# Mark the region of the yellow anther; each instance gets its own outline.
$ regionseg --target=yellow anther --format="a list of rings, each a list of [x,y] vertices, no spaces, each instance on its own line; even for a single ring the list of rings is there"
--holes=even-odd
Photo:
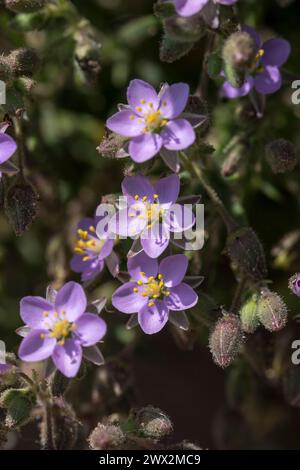
[[[158,278],[160,281],[163,277],[162,274],[158,274]]]
[[[166,119],[163,119],[160,124],[161,127],[165,126],[168,122]]]
[[[153,108],[153,103],[151,102],[149,102],[149,107],[152,108]]]
[[[85,256],[81,259],[85,262],[88,261],[90,259],[89,256]]]
[[[75,246],[74,248],[74,252],[78,254],[83,254],[84,253],[83,249]]]
[[[65,341],[63,338],[60,342],[59,340],[59,344],[62,346],[64,346],[65,342]]]
[[[139,200],[139,196],[137,195],[135,195],[134,198],[135,200]]]
[[[77,326],[74,322],[71,326],[71,330],[74,330],[78,327]]]
[[[44,317],[48,317],[49,314],[48,311],[44,311],[43,314]]]
[[[91,225],[89,228],[89,231],[94,232],[95,232],[95,227]]]
[[[153,197],[155,199],[157,199],[159,197],[158,194],[154,194]]]
[[[167,101],[163,101],[162,105],[165,107],[166,105],[167,107]]]
[[[167,290],[165,293],[166,296],[169,296],[170,294],[169,290],[168,292]]]
[[[148,224],[147,227],[148,229],[152,228],[152,224]]]
[[[145,276],[145,272],[141,271],[139,274],[142,276]]]
[[[88,232],[86,231],[84,231],[80,229],[79,228],[77,232],[79,236],[83,239],[87,239],[88,237]]]
[[[162,280],[159,284],[159,286],[161,289],[164,285],[164,283]]]
[[[55,312],[54,311],[53,316],[57,318],[59,316],[58,312]]]
[[[140,279],[139,281],[137,281],[138,286],[139,285],[143,285],[143,283]]]
[[[66,311],[65,310],[61,310],[61,313],[62,315],[66,315]]]
[[[143,292],[142,294],[141,292],[141,296],[146,297],[148,296],[147,293]]]
[[[154,294],[153,297],[155,299],[159,297],[159,295],[158,294]]]
[[[147,199],[147,196],[145,196],[141,199],[144,201],[148,200]]]
[[[154,306],[154,302],[152,301],[151,301],[148,303],[148,307],[150,307]]]
[[[136,111],[141,112],[142,111],[142,107],[140,106],[136,106],[135,110],[136,108]]]
[[[41,333],[40,336],[41,339],[44,339],[45,338],[45,334],[43,333]]]
[[[146,101],[143,97],[141,100],[140,98],[140,103],[143,104],[147,103],[146,102]]]
[[[136,288],[133,288],[133,292],[138,292],[138,288],[134,287]]]
[[[148,278],[149,283],[150,282],[154,280],[154,278],[155,277],[151,276],[149,277]]]
[[[135,118],[135,116],[133,115],[131,115],[129,116],[130,120],[134,120]]]

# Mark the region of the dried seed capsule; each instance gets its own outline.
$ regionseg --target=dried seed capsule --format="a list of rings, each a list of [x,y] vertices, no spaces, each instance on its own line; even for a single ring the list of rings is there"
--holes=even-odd
[[[266,277],[267,271],[264,251],[260,241],[251,227],[244,227],[233,231],[228,236],[226,248],[229,256],[233,264],[248,277],[254,280],[260,280]]]
[[[284,139],[278,139],[265,146],[266,159],[271,168],[274,173],[283,173],[287,171],[292,171],[295,167],[297,163],[297,156],[295,147],[293,143]]]
[[[119,447],[125,441],[125,437],[122,431],[119,426],[115,425],[106,425],[98,423],[97,427],[93,430],[88,439],[89,443],[91,449],[95,450],[114,449]]]
[[[259,324],[259,320],[257,314],[258,296],[255,294],[248,300],[244,303],[240,310],[240,314],[241,324],[242,330],[247,333],[252,333],[255,331]]]
[[[29,13],[37,11],[44,7],[48,1],[49,0],[5,0],[5,7],[14,12],[19,13]]]
[[[217,365],[224,368],[230,365],[237,355],[243,340],[243,336],[241,328],[241,323],[239,317],[233,314],[225,312],[223,317],[218,320],[209,338],[209,346],[214,360]]]
[[[156,439],[160,439],[172,433],[173,429],[172,423],[167,415],[159,409],[152,407],[150,405],[137,411],[135,418],[139,432],[144,436],[148,438]]]
[[[282,299],[277,293],[273,292],[268,289],[264,289],[261,294],[258,300],[257,313],[259,320],[263,325],[266,329],[272,332],[277,331],[283,328],[286,324],[288,315],[288,311],[286,305]]]

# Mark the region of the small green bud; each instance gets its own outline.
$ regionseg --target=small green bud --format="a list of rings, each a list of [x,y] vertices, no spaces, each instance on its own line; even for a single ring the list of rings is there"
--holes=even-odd
[[[245,275],[254,280],[260,280],[266,277],[267,271],[264,251],[260,241],[251,227],[245,227],[232,231],[228,236],[226,247],[228,255],[235,267],[245,274]]]
[[[125,442],[125,436],[119,426],[115,425],[109,425],[111,424],[106,425],[98,423],[97,427],[93,430],[88,439],[89,443],[91,449],[96,450],[105,450],[116,449]]]
[[[137,411],[135,418],[139,432],[145,437],[158,440],[163,438],[167,436],[173,432],[173,426],[171,421],[167,415],[159,409],[153,407],[150,405]]]
[[[255,63],[257,50],[257,47],[253,38],[246,32],[240,32],[240,31],[232,34],[225,42],[222,52],[225,73],[228,80],[232,86],[237,87],[241,86],[244,81],[246,72],[248,72]]]
[[[283,300],[277,293],[273,292],[268,289],[264,289],[261,294],[258,300],[257,313],[259,320],[263,325],[266,329],[272,332],[277,331],[281,329],[285,326],[287,322],[288,312],[287,307]]]
[[[223,368],[228,367],[236,357],[240,349],[243,340],[243,336],[241,328],[241,323],[239,317],[231,313],[223,312],[223,317],[218,320],[209,338],[209,346],[215,363]]]
[[[274,173],[283,173],[287,171],[292,171],[295,167],[297,163],[297,156],[295,147],[293,143],[284,139],[278,139],[265,146],[266,159],[271,168]]]
[[[214,80],[219,79],[222,71],[223,65],[222,59],[219,54],[218,52],[213,52],[206,57],[205,64],[206,70],[209,77]]]
[[[187,42],[179,41],[168,36],[164,35],[161,42],[160,47],[160,60],[167,63],[172,63],[177,60],[178,60],[187,54],[194,46],[193,42]]]
[[[5,7],[14,12],[19,13],[29,13],[37,11],[44,7],[48,1],[49,0],[5,0]]]
[[[7,61],[11,68],[12,72],[15,77],[19,77],[24,75],[29,76],[33,75],[37,70],[39,66],[40,61],[38,56],[35,50],[31,48],[20,48],[12,51],[7,57]]]
[[[11,225],[18,236],[22,235],[32,224],[37,214],[38,200],[38,196],[36,192],[28,182],[19,180],[9,188],[5,198],[5,211]]]
[[[258,296],[255,294],[249,299],[244,303],[240,310],[240,314],[241,324],[242,330],[247,333],[252,333],[255,331],[259,324],[257,313],[258,300]]]
[[[2,393],[0,397],[0,405],[7,409],[6,422],[7,427],[11,428],[25,424],[29,418],[32,409],[35,401],[34,397],[31,391],[27,389],[8,389]]]
[[[36,81],[28,77],[19,77],[15,82],[15,86],[17,90],[21,92],[23,94],[28,95],[32,93],[32,92],[36,86]]]
[[[11,24],[12,29],[22,32],[27,32],[41,29],[44,25],[47,20],[47,13],[43,10],[38,11],[31,13],[20,13],[14,17],[10,24]]]

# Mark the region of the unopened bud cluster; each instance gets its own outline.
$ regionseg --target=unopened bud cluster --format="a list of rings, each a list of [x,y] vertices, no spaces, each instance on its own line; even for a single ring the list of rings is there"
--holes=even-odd
[[[171,434],[173,430],[173,426],[171,421],[167,415],[159,409],[151,406],[146,406],[148,407],[143,408],[136,413],[135,420],[139,431],[144,437],[151,438],[156,440],[161,439]]]

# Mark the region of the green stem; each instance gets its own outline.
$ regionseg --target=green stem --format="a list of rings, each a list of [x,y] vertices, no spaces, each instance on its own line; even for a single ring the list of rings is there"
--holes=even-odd
[[[236,289],[233,300],[231,305],[230,312],[235,313],[237,312],[240,306],[240,303],[241,299],[244,289],[246,282],[246,277],[242,277],[236,288]]]

